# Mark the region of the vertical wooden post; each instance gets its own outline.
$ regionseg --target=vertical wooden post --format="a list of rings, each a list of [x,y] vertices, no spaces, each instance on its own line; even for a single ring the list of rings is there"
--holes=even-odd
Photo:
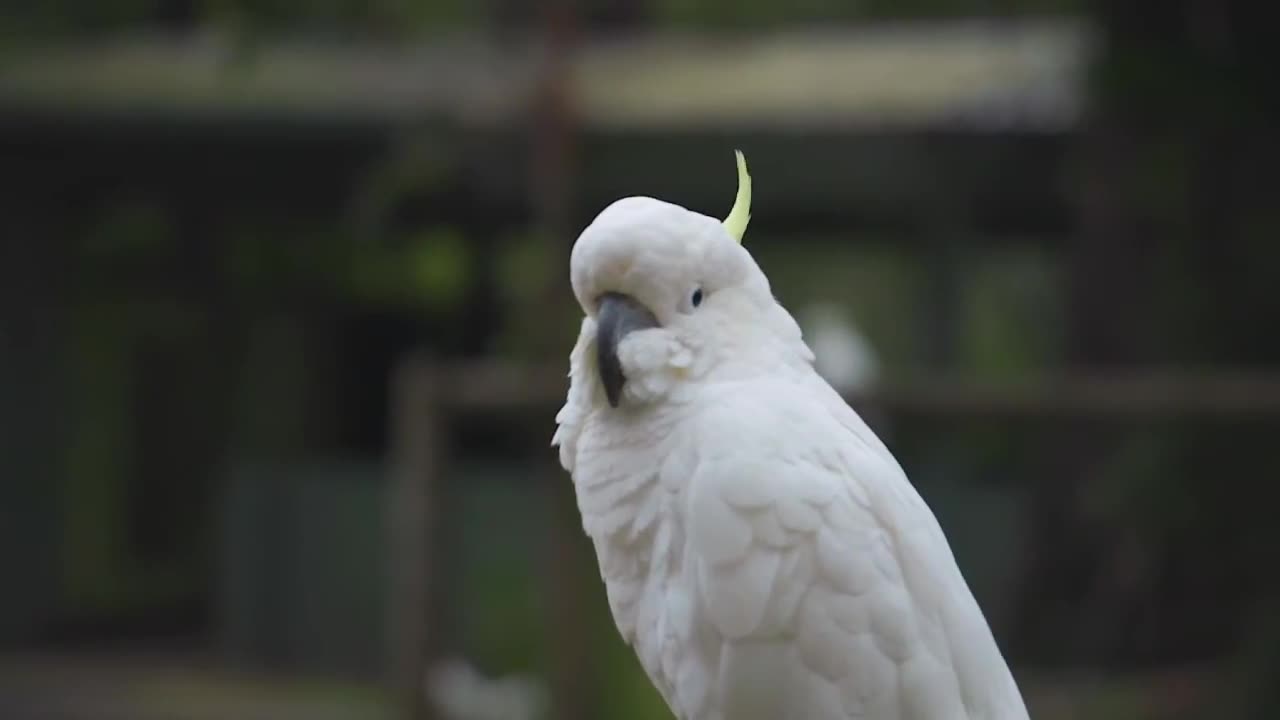
[[[574,196],[574,153],[578,124],[571,83],[572,61],[577,41],[577,8],[568,0],[555,0],[542,4],[542,25],[548,53],[539,88],[533,156],[534,200],[539,227],[551,244],[547,258],[551,268],[544,302],[537,305],[540,320],[551,310],[568,307],[570,296],[565,278],[573,233],[569,225]],[[572,491],[552,453],[543,466],[551,483],[551,576],[550,621],[555,629],[552,652],[551,685],[552,716],[559,720],[583,720],[600,715],[594,705],[589,629],[584,625],[582,531]],[[533,351],[538,359],[563,358],[573,342],[574,324],[566,323],[541,334]]]
[[[441,474],[444,444],[439,434],[444,430],[436,394],[436,383],[429,365],[417,357],[410,357],[397,369],[390,390],[392,444],[387,513],[389,540],[387,638],[389,680],[398,716],[410,720],[430,720],[434,716],[425,696],[425,674],[433,653],[431,558],[434,525],[436,489]]]
[[[584,593],[603,592],[602,586],[590,584],[584,576],[588,555],[583,552],[586,542],[570,481],[558,462],[544,461],[540,466],[541,474],[551,495],[549,506],[550,541],[548,563],[549,591],[548,606],[550,627],[556,629],[552,636],[550,688],[551,692],[552,716],[560,720],[583,720],[599,716],[595,691],[598,686],[592,662],[592,639],[598,622]]]
[[[536,226],[548,244],[546,282],[540,302],[528,308],[526,321],[542,329],[529,337],[531,355],[538,362],[553,360],[560,363],[576,339],[577,323],[568,320],[576,317],[577,313],[567,275],[572,244],[577,232],[570,226],[575,197],[575,154],[578,131],[578,121],[572,82],[572,63],[577,44],[576,8],[570,0],[553,0],[541,4],[546,56],[534,104],[534,130],[531,150],[532,198]],[[565,317],[566,322],[547,323],[547,318]]]

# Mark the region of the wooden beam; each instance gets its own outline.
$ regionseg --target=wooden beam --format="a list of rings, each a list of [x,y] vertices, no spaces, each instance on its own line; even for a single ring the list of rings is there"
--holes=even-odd
[[[844,392],[845,399],[855,406],[872,405],[888,413],[944,417],[998,417],[1040,419],[1067,417],[1116,417],[1179,416],[1226,417],[1253,415],[1280,415],[1280,373],[1233,372],[1185,373],[1150,370],[1123,373],[1075,372],[1017,381],[979,380],[939,374],[892,381],[865,392]],[[489,364],[476,364],[447,369],[444,376],[449,378],[440,399],[453,411],[474,412],[552,410],[562,404],[568,384],[564,369],[539,369]]]

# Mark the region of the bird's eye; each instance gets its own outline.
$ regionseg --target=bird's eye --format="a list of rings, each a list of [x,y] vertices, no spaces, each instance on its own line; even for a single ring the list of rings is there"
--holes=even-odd
[[[701,288],[697,288],[693,293],[691,297],[691,305],[696,308],[702,303],[703,299],[703,292]]]

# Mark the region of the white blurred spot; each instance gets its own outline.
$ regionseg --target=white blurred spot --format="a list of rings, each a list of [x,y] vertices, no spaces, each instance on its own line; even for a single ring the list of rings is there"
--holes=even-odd
[[[549,695],[544,685],[535,678],[521,675],[511,675],[497,679],[484,677],[463,659],[453,658],[438,663],[427,671],[425,687],[428,702],[435,707],[445,720],[538,720],[546,717],[549,704]]]
[[[870,343],[857,326],[850,311],[838,305],[820,303],[805,307],[799,320],[806,342],[816,355],[815,368],[828,382],[841,391],[863,391],[873,386],[879,376],[879,360]]]

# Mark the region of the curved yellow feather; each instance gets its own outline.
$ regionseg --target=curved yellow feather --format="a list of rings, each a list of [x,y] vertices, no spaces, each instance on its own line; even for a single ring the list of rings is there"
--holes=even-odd
[[[734,204],[729,214],[723,221],[723,225],[732,237],[741,244],[751,216],[750,209],[752,192],[751,177],[748,172],[744,154],[739,150],[735,150],[738,176],[738,186]]]

